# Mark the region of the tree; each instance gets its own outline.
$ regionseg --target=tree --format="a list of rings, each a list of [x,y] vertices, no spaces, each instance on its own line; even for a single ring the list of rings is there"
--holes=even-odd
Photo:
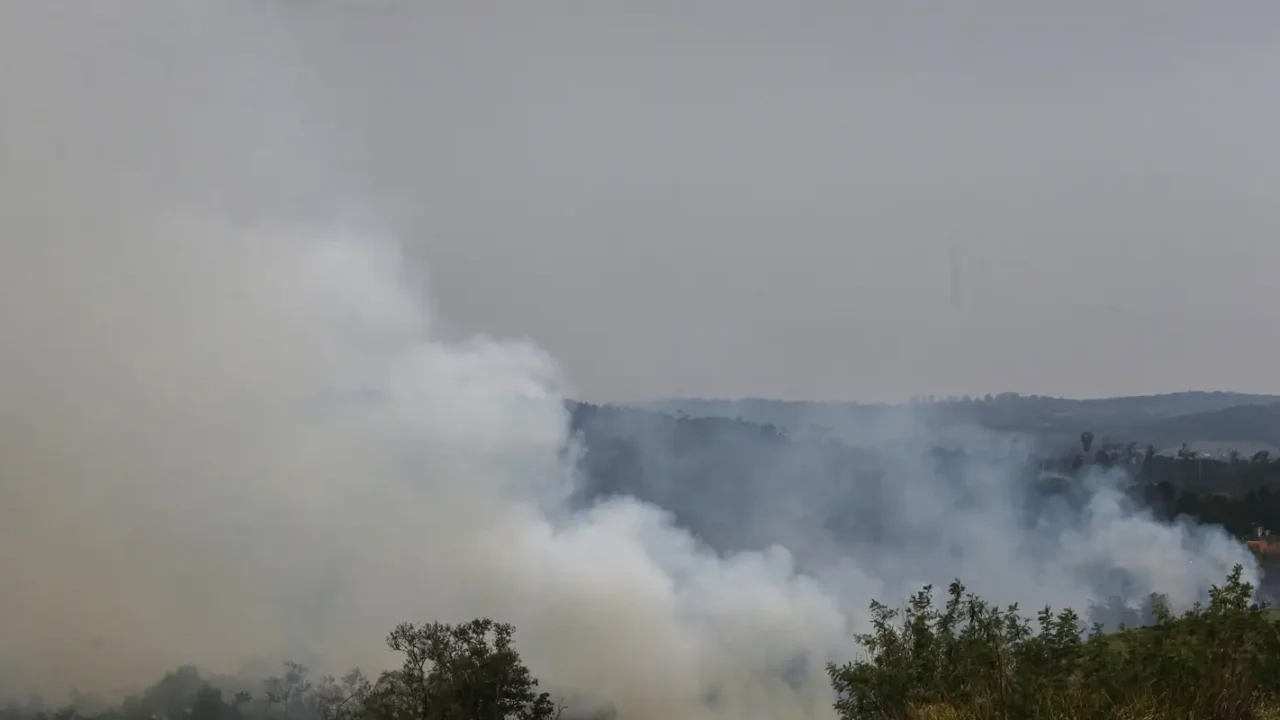
[[[239,720],[241,713],[237,705],[229,705],[222,700],[222,690],[205,684],[198,692],[189,713],[190,720]]]
[[[1083,452],[1087,455],[1090,451],[1094,438],[1092,431],[1083,431],[1080,436]]]
[[[307,678],[309,670],[306,666],[293,662],[285,662],[286,671],[283,676],[269,678],[265,683],[265,695],[268,702],[271,706],[280,705],[283,716],[287,719],[291,717],[291,713],[295,706],[307,696],[312,687],[310,682]]]
[[[325,676],[314,689],[314,702],[316,713],[321,720],[356,720],[362,716],[365,703],[372,689],[372,685],[357,667],[352,670],[339,681],[332,676]]]
[[[1014,605],[1002,610],[966,592],[959,582],[952,583],[945,606],[935,607],[930,586],[910,598],[902,610],[871,602],[871,633],[855,636],[863,649],[862,660],[826,666],[837,697],[833,705],[840,720],[908,720],[912,718],[1071,718],[1079,720],[1122,718],[1181,718],[1187,720],[1253,720],[1273,716],[1280,702],[1280,632],[1264,607],[1253,603],[1254,588],[1241,580],[1243,568],[1237,564],[1224,585],[1212,587],[1208,604],[1197,604],[1180,616],[1173,616],[1166,597],[1153,593],[1131,608],[1116,597],[1091,611],[1110,625],[1142,626],[1109,634],[1098,622],[1083,636],[1080,616],[1068,609],[1056,613],[1046,607],[1037,614],[1035,624]]]
[[[523,663],[513,644],[514,626],[486,619],[479,619],[457,625],[436,623],[417,625],[406,623],[397,626],[386,639],[391,650],[405,654],[400,669],[383,673],[369,694],[365,709],[375,717],[388,720],[552,720],[560,715],[561,709],[552,702],[548,693],[536,693],[538,682]]]

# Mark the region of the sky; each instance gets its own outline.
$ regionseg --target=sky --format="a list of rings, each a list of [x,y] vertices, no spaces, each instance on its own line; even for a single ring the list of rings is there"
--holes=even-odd
[[[1280,392],[1280,313],[1272,290],[1280,256],[1280,42],[1280,7],[1268,2],[1022,2],[991,0],[946,3],[723,0],[684,3],[274,2],[260,38],[200,29],[222,21],[209,4],[136,1],[122,4],[15,3],[0,34],[0,86],[8,109],[0,124],[0,151],[32,166],[57,164],[62,153],[90,154],[105,176],[217,205],[231,216],[288,215],[376,228],[400,240],[451,334],[530,338],[557,358],[577,395],[595,401],[687,396],[893,401],[915,396],[1013,391],[1082,397],[1202,389]],[[297,95],[293,103],[263,101],[283,88]],[[228,190],[240,174],[254,193]]]

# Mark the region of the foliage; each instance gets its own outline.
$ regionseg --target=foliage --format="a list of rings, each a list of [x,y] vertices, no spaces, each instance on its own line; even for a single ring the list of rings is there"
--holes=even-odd
[[[1135,610],[1116,598],[1089,609],[1085,619],[1070,610],[1042,609],[1032,621],[1015,607],[994,607],[953,582],[941,607],[935,607],[932,588],[921,590],[900,611],[873,603],[873,630],[860,638],[868,658],[828,669],[839,696],[835,708],[843,718],[1213,718],[1244,720],[1280,710],[1280,641],[1265,609],[1251,603],[1252,591],[1237,569],[1204,605],[1173,618],[1163,598],[1153,595]],[[388,648],[403,655],[400,667],[371,680],[358,671],[312,680],[307,667],[291,662],[257,692],[202,678],[194,668],[180,668],[138,697],[105,710],[81,699],[58,711],[38,700],[0,710],[0,720],[303,720],[545,720],[562,714],[515,652],[512,626],[483,619],[461,624],[400,624],[387,637]],[[740,517],[760,497],[774,497],[777,485],[743,486],[752,469],[793,465],[806,471],[773,480],[827,488],[832,477],[871,495],[885,481],[879,455],[825,439],[791,437],[776,427],[731,419],[637,415],[632,410],[578,405],[572,408],[574,429],[589,437],[582,463],[585,491],[594,497],[625,491],[693,515],[680,520],[710,540],[731,538],[734,525],[709,521],[719,516]],[[1280,529],[1279,462],[1265,451],[1218,460],[1201,457],[1187,447],[1174,458],[1085,431],[1066,457],[1031,459],[1018,479],[1048,495],[1078,493],[1086,476],[1101,466],[1130,479],[1129,497],[1163,521],[1185,516],[1244,535],[1258,526]],[[829,496],[833,532],[883,534],[875,504],[862,497]],[[934,448],[927,452],[942,477],[965,466],[965,451]],[[635,442],[637,432],[653,442]]]
[[[776,407],[763,415],[788,420],[790,428],[729,417],[697,417],[649,412],[634,407],[570,404],[571,429],[582,441],[580,503],[585,506],[601,497],[624,493],[671,510],[681,525],[692,529],[710,545],[724,552],[745,548],[738,519],[784,492],[829,500],[823,503],[824,523],[835,529],[841,543],[877,542],[887,534],[875,498],[886,471],[886,454],[867,449],[868,441],[848,442],[837,432],[805,427],[813,418],[830,416],[830,422],[860,409],[833,404],[824,415],[821,407],[805,405],[789,413]],[[1015,474],[1013,486],[1034,487],[1045,473],[1073,477],[1103,469],[1110,469],[1135,503],[1165,522],[1183,516],[1203,524],[1222,526],[1235,536],[1249,535],[1258,526],[1280,531],[1280,463],[1267,450],[1218,458],[1202,455],[1186,445],[1177,454],[1164,454],[1123,431],[1091,429],[1078,432],[1069,447],[1050,443],[1039,446],[1044,452],[1032,458],[1010,458],[1003,468]],[[959,416],[932,417],[953,404],[916,408],[928,422],[967,424],[1026,434],[1049,418],[1022,406],[1058,408],[1074,419],[1076,402],[1012,396],[956,405]],[[919,447],[920,456],[954,455],[946,464],[963,467],[965,450]],[[1230,400],[1207,395],[1199,400],[1183,397],[1176,402],[1208,403],[1207,408]],[[1142,399],[1115,400],[1117,412]],[[762,471],[762,467],[795,469],[787,473]],[[877,427],[869,420],[848,424],[857,427]],[[1268,417],[1280,418],[1279,403],[1272,408]]]
[[[96,712],[75,704],[55,712],[37,697],[25,706],[12,705],[0,711],[0,720],[218,720],[556,720],[563,709],[552,702],[549,694],[536,692],[538,683],[513,647],[514,627],[487,619],[479,619],[461,624],[399,624],[386,639],[389,648],[403,655],[401,667],[384,673],[373,683],[357,668],[338,679],[328,675],[312,682],[309,668],[294,662],[285,663],[284,674],[266,680],[258,696],[242,690],[228,697],[190,666],[170,673],[140,697],[129,698],[118,707]]]
[[[481,619],[455,626],[435,623],[421,625],[401,624],[387,637],[388,647],[405,655],[402,668],[383,674],[366,698],[365,708],[373,717],[390,720],[546,720],[558,716],[559,711],[547,693],[536,693],[537,683],[513,647],[514,626]]]
[[[1266,709],[1280,708],[1280,632],[1264,608],[1252,602],[1253,588],[1241,580],[1242,567],[1237,566],[1222,586],[1212,588],[1209,602],[1175,618],[1162,600],[1148,608],[1153,624],[1108,635],[1098,623],[1085,635],[1079,615],[1069,609],[1055,613],[1046,607],[1038,613],[1035,627],[1012,606],[1000,609],[967,592],[958,581],[951,585],[943,608],[934,607],[932,588],[926,586],[900,610],[872,603],[872,632],[858,637],[869,657],[827,669],[839,697],[834,707],[843,720],[901,719],[925,717],[1035,719],[1150,717],[1216,720],[1254,720]]]
[[[1280,631],[1275,612],[1252,601],[1254,589],[1244,581],[1238,565],[1222,585],[1212,588],[1208,601],[1174,617],[1163,597],[1153,594],[1136,610],[1112,601],[1091,609],[1091,613],[1146,624],[1107,634],[1096,621],[1086,634],[1083,619],[1072,610],[1041,609],[1033,621],[1021,615],[1017,606],[996,607],[953,581],[941,606],[935,606],[933,587],[925,587],[898,610],[873,601],[871,631],[858,637],[866,657],[827,669],[838,698],[833,707],[841,720],[1088,720],[1177,718],[1181,720],[1280,720]],[[307,667],[290,662],[256,694],[209,683],[192,667],[179,668],[141,695],[111,709],[91,712],[78,704],[55,711],[40,700],[0,711],[0,720],[413,720],[555,720],[563,712],[539,686],[515,649],[513,626],[481,618],[462,624],[400,624],[387,636],[387,647],[401,655],[401,665],[371,681],[359,671],[312,681]]]

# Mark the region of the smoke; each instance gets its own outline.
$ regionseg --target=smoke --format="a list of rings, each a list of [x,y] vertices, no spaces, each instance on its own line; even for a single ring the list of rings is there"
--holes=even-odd
[[[209,221],[179,221],[108,230],[98,223],[83,244],[62,234],[24,254],[25,276],[4,278],[4,326],[8,343],[19,351],[5,363],[1,465],[7,519],[0,532],[7,591],[0,603],[0,645],[11,685],[107,692],[138,686],[166,669],[191,660],[226,672],[253,655],[289,656],[299,652],[376,667],[386,664],[379,640],[398,619],[457,620],[484,614],[516,622],[528,661],[559,685],[595,690],[634,717],[695,717],[702,695],[718,687],[726,711],[779,701],[787,663],[846,634],[843,618],[814,583],[793,575],[785,552],[719,561],[670,525],[661,510],[634,502],[609,503],[572,516],[545,511],[562,496],[570,475],[561,460],[568,425],[551,360],[531,346],[478,340],[449,345],[432,339],[429,321],[397,287],[394,252],[373,240],[319,239],[280,231],[245,236]],[[117,251],[88,265],[72,259],[108,237]],[[793,701],[823,705],[819,686]],[[5,268],[19,258],[6,243]]]
[[[1026,529],[1009,495],[1003,458],[977,464],[952,486],[935,469],[904,458],[880,481],[871,512],[904,532],[890,542],[844,542],[804,524],[801,499],[740,548],[709,548],[659,505],[628,497],[575,505],[576,471],[564,400],[570,390],[551,358],[530,343],[449,336],[432,315],[392,231],[354,218],[378,217],[377,204],[341,171],[341,132],[306,114],[305,78],[289,49],[289,17],[240,4],[137,3],[100,17],[81,5],[8,3],[0,11],[0,89],[6,108],[0,123],[0,572],[0,682],[4,690],[117,694],[137,689],[181,663],[230,673],[252,661],[308,656],[333,669],[356,663],[374,671],[390,662],[380,641],[398,621],[492,617],[517,624],[517,644],[536,673],[551,685],[609,700],[625,719],[828,718],[831,698],[821,665],[853,654],[849,638],[867,601],[958,575],[997,595],[1060,604],[1100,595],[1099,577],[1118,567],[1138,584],[1193,598],[1245,553],[1205,530],[1161,526],[1124,509],[1116,492],[1100,487],[1082,508],[1040,513],[1049,533]],[[788,479],[806,474],[800,460],[775,459],[767,469],[775,484],[750,486],[754,519],[789,493]]]
[[[681,421],[642,411],[605,408],[579,411],[574,421],[592,441],[578,502],[587,506],[593,497],[626,494],[673,511],[679,525],[692,530],[723,555],[778,545],[788,548],[801,572],[820,579],[851,618],[858,618],[869,600],[903,598],[925,584],[943,585],[958,577],[985,598],[1029,608],[1072,606],[1082,611],[1095,603],[1117,597],[1135,604],[1151,592],[1165,593],[1178,608],[1204,598],[1204,591],[1238,562],[1246,567],[1246,578],[1256,578],[1256,566],[1241,544],[1216,528],[1158,522],[1125,495],[1125,472],[1092,467],[1080,477],[1036,482],[1037,450],[1026,438],[1012,438],[976,428],[940,432],[927,421],[895,420],[897,441],[871,449],[763,434],[756,425],[716,417]]]

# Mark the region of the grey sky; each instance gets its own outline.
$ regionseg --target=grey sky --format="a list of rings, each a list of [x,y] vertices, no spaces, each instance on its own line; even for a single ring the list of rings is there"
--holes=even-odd
[[[428,3],[297,3],[280,12],[270,38],[292,38],[276,87],[294,87],[306,112],[273,114],[284,103],[231,102],[272,92],[247,49],[200,45],[193,14],[162,28],[133,26],[134,46],[105,45],[62,61],[87,89],[65,103],[134,130],[134,156],[175,168],[146,104],[163,94],[168,126],[206,134],[209,153],[181,160],[189,175],[164,174],[166,187],[231,196],[236,172],[256,172],[258,191],[229,205],[306,214],[352,207],[400,235],[429,270],[439,312],[454,331],[530,336],[560,359],[574,385],[591,400],[681,395],[883,400],[926,394],[1015,391],[1084,396],[1194,389],[1280,390],[1280,319],[1274,289],[1280,258],[1280,7],[1268,2],[865,2]],[[180,68],[200,61],[210,87],[194,87]],[[959,259],[959,292],[950,287],[952,255]],[[315,187],[296,180],[314,165]]]

